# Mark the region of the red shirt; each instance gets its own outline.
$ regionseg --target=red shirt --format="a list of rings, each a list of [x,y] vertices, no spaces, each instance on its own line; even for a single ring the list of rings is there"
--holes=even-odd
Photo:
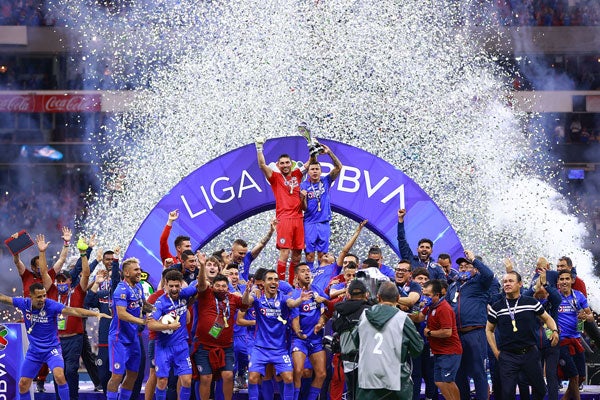
[[[211,347],[215,346],[225,348],[233,346],[233,335],[234,319],[239,309],[246,310],[248,306],[244,305],[241,297],[227,293],[229,305],[228,310],[226,301],[217,301],[211,288],[207,288],[206,290],[198,294],[197,307],[197,315],[196,342]],[[208,334],[215,325],[217,325],[222,328],[221,332],[216,338]],[[228,327],[224,327],[224,316],[226,314]],[[217,315],[217,302],[219,305],[219,312]]]
[[[157,291],[150,295],[146,301],[150,304],[155,304],[156,300],[165,293],[164,292],[164,291],[165,290],[161,289]],[[148,339],[151,340],[155,340],[158,332],[150,329],[148,331]]]
[[[47,293],[47,297],[69,307],[77,307],[81,308],[84,305],[85,293],[78,284],[75,288],[70,289],[68,293],[62,295],[58,293],[57,285],[52,284]],[[83,319],[79,317],[63,315],[66,320],[65,330],[59,329],[59,336],[77,334],[83,334],[84,331],[83,326]]]
[[[30,297],[29,288],[32,284],[37,283],[43,283],[41,277],[42,276],[35,276],[30,270],[26,269],[24,273],[21,276],[22,283],[23,287],[23,295],[26,299]],[[54,269],[49,269],[48,274],[53,282],[56,276]]]
[[[281,173],[273,171],[269,182],[275,197],[276,205],[276,218],[303,218],[302,205],[300,198],[300,186],[303,176],[302,172],[298,169],[294,169],[291,173],[289,177],[284,177]],[[292,190],[290,193],[290,186]]]
[[[172,258],[175,264],[182,262],[177,256],[171,254],[169,249],[168,240],[172,227],[173,226],[165,225],[159,241],[160,245],[160,252],[161,262],[168,258]]]
[[[586,286],[583,280],[578,277],[576,277],[575,281],[572,286],[572,289],[579,291],[587,298],[587,293]]]
[[[440,329],[452,329],[452,335],[447,338],[442,338],[427,336],[432,353],[436,355],[451,354],[462,354],[463,352],[461,342],[458,334],[455,314],[448,302],[444,299],[434,307],[428,307],[423,310],[423,313],[428,316],[427,321],[427,327],[429,330],[436,331]]]

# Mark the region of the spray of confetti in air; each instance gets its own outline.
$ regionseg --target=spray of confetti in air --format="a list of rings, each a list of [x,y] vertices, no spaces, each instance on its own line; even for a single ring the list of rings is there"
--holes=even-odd
[[[483,29],[494,29],[494,24],[486,24],[489,9],[459,9],[460,2],[434,0],[376,1],[311,0],[270,2],[250,0],[239,2],[195,1],[93,2],[54,0],[52,6],[79,34],[83,78],[92,86],[119,89],[135,89],[138,95],[128,106],[129,111],[112,117],[97,138],[97,162],[102,172],[103,190],[92,204],[83,226],[90,232],[99,232],[103,246],[127,245],[145,217],[164,194],[182,178],[211,159],[250,142],[258,134],[271,138],[294,134],[295,124],[305,120],[317,136],[344,142],[367,150],[397,166],[413,179],[437,202],[456,230],[463,243],[500,271],[503,258],[510,254],[521,271],[531,271],[539,255],[554,260],[563,255],[571,256],[586,282],[594,283],[592,255],[583,248],[586,227],[568,211],[568,202],[553,186],[555,166],[543,137],[510,103],[510,78],[486,52],[471,29],[475,22]],[[269,214],[255,216],[227,230],[210,244],[208,251],[229,246],[232,238],[240,236],[255,244],[267,228]],[[354,229],[354,223],[338,215],[334,221],[334,249],[339,249]],[[356,246],[360,249],[382,240],[366,233]],[[270,248],[264,256],[274,261],[276,251]],[[386,263],[393,264],[397,257],[387,252]]]

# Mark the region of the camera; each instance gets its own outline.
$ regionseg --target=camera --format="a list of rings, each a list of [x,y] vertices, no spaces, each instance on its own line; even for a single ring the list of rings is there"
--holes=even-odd
[[[323,347],[332,353],[340,353],[341,351],[339,336],[336,332],[332,335],[327,335],[322,338]]]

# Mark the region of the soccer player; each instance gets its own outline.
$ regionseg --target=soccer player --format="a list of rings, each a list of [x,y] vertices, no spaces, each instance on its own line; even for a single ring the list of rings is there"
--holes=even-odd
[[[130,258],[123,261],[122,269],[124,278],[117,286],[113,295],[112,313],[113,317],[109,330],[109,361],[112,374],[107,387],[107,400],[129,400],[137,377],[142,355],[137,336],[137,325],[146,325],[146,319],[142,317],[142,309],[145,303],[142,285],[140,284],[141,276],[141,268],[136,258]],[[122,387],[118,393],[120,383]]]
[[[324,150],[323,154],[329,154],[333,162],[334,166],[327,175],[321,177],[321,165],[315,157],[310,159],[307,169],[308,179],[302,182],[300,186],[301,192],[301,197],[304,203],[304,225],[306,262],[312,267],[315,259],[315,253],[316,251],[319,264],[323,255],[329,251],[331,214],[330,193],[330,188],[334,181],[339,175],[343,166],[339,159],[333,153],[328,146],[321,144]]]
[[[257,158],[259,167],[269,182],[275,198],[276,206],[276,217],[278,221],[277,230],[277,247],[279,251],[277,270],[280,280],[285,280],[288,259],[291,253],[288,282],[293,285],[294,277],[294,269],[301,259],[302,251],[305,246],[303,219],[303,203],[300,193],[300,184],[304,176],[305,168],[293,169],[291,157],[287,154],[281,154],[276,164],[279,172],[272,170],[266,162],[263,151],[264,138],[256,138]]]
[[[236,264],[239,271],[239,274],[245,282],[249,279],[249,272],[251,263],[257,258],[271,238],[276,229],[277,223],[277,219],[273,218],[270,222],[269,230],[265,236],[249,251],[248,248],[248,243],[241,239],[237,239],[233,242],[231,251],[230,262]]]
[[[155,342],[155,358],[154,362],[157,379],[156,400],[165,400],[170,367],[174,367],[175,375],[179,376],[181,387],[179,393],[179,400],[189,400],[191,392],[192,366],[187,342],[188,334],[185,323],[187,316],[188,304],[193,301],[197,291],[197,286],[189,286],[182,289],[183,274],[175,269],[167,272],[164,278],[165,282],[165,294],[159,297],[155,303],[155,310],[152,314],[152,318],[148,322],[149,329],[158,332]],[[173,321],[166,323],[160,319],[167,315],[171,316]]]
[[[0,302],[17,308],[22,312],[30,344],[26,354],[24,363],[21,367],[19,386],[20,400],[30,399],[29,389],[42,364],[47,363],[52,372],[58,386],[58,393],[61,400],[69,400],[69,390],[64,373],[64,362],[62,356],[62,352],[58,337],[58,319],[59,315],[78,317],[87,317],[92,316],[110,318],[108,315],[85,309],[65,306],[46,297],[46,291],[41,283],[34,283],[29,288],[29,298],[18,297],[12,298],[0,293]]]
[[[321,304],[328,299],[323,291],[311,285],[311,274],[309,266],[305,263],[301,263],[296,266],[296,276],[299,287],[290,295],[294,298],[298,298],[303,291],[313,293],[312,298],[303,302],[298,308],[294,308],[291,315],[293,332],[291,346],[295,392],[300,392],[301,383],[306,357],[310,359],[314,372],[314,376],[310,390],[308,400],[315,400],[319,395],[326,376],[326,355],[322,343],[322,324],[317,327],[321,314]]]
[[[292,400],[294,395],[293,374],[293,369],[286,341],[286,329],[287,319],[291,308],[299,307],[302,302],[310,299],[312,294],[304,290],[296,300],[279,292],[279,277],[277,272],[269,269],[264,275],[264,293],[257,298],[252,293],[252,285],[248,283],[242,299],[244,304],[253,306],[256,316],[256,338],[254,347],[250,358],[249,375],[248,379],[249,383],[248,392],[249,400],[258,400],[258,385],[261,375],[265,377],[267,364],[273,363],[277,372],[284,381],[283,400]]]

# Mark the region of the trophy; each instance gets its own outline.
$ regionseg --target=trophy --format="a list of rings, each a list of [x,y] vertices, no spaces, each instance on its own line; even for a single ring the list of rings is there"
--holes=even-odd
[[[310,156],[316,158],[318,154],[324,153],[324,149],[322,146],[317,140],[317,139],[312,137],[310,130],[308,128],[306,123],[302,122],[297,127],[298,133],[302,136],[307,140],[307,144],[309,148]]]

